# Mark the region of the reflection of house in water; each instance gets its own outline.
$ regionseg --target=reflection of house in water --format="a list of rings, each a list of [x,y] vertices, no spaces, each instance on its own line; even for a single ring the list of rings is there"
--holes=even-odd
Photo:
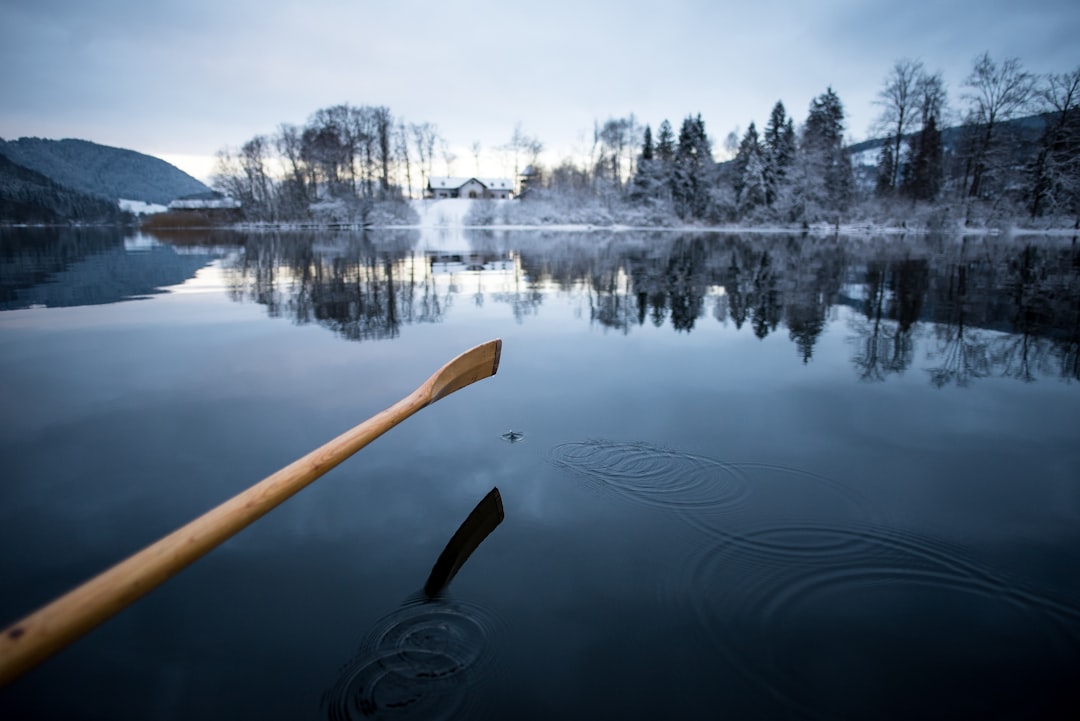
[[[458,252],[430,251],[426,254],[432,274],[449,274],[465,271],[513,271],[515,267],[515,260],[512,254],[503,255],[468,251]]]
[[[449,177],[431,177],[426,190],[426,197],[430,199],[464,198],[471,199],[493,199],[502,200],[509,199],[513,192],[513,185],[510,179],[500,178]]]
[[[451,295],[469,293],[476,305],[483,305],[486,299],[509,305],[517,319],[534,313],[540,304],[542,294],[535,284],[530,282],[523,266],[521,256],[513,251],[502,253],[478,251],[427,251],[425,258],[433,284],[441,291]]]

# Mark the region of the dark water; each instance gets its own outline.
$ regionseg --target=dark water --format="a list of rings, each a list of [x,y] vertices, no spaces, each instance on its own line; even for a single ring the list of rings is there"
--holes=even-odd
[[[1080,252],[1070,238],[845,238],[659,234],[422,233],[128,237],[97,231],[15,231],[0,236],[0,623],[6,624],[406,395],[451,356],[493,337],[504,341],[499,373],[420,412],[187,570],[1,692],[0,719],[469,718],[722,718],[745,719],[1076,718],[1080,710]],[[498,486],[506,517],[471,553],[447,591],[431,599],[420,590],[448,541],[481,499]]]

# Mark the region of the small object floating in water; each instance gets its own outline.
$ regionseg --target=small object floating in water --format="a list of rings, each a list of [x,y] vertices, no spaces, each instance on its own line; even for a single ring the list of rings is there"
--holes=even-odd
[[[501,435],[502,439],[511,443],[515,443],[523,440],[525,436],[523,432],[520,432],[511,430]]]

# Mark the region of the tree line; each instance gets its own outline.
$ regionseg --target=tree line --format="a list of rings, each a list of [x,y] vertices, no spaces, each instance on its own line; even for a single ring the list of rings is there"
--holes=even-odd
[[[950,106],[942,73],[930,73],[920,60],[898,60],[886,75],[877,97],[876,140],[853,146],[845,144],[845,113],[842,101],[831,87],[811,101],[805,120],[798,127],[781,100],[775,103],[763,130],[752,121],[743,134],[730,134],[723,143],[732,160],[716,163],[701,115],[685,116],[677,133],[666,118],[655,130],[631,116],[597,124],[590,168],[578,170],[564,164],[529,178],[537,196],[587,195],[604,200],[624,219],[638,222],[669,218],[708,223],[795,224],[917,217],[943,225],[953,220],[973,225],[1016,216],[1066,218],[1080,228],[1080,67],[1064,74],[1036,75],[1025,70],[1018,58],[997,61],[986,52],[974,60],[955,108]],[[853,161],[861,146],[878,150],[870,165]],[[633,158],[625,159],[624,147],[636,145],[640,150]]]
[[[865,219],[882,221],[914,219],[941,226],[954,221],[974,226],[1016,216],[1066,218],[1080,228],[1080,67],[1064,74],[1033,75],[1015,58],[998,61],[985,52],[974,60],[955,107],[950,103],[942,74],[929,72],[920,60],[899,59],[887,73],[877,97],[876,140],[852,146],[845,142],[845,111],[840,96],[830,87],[812,100],[805,119],[798,125],[782,101],[776,101],[762,130],[752,121],[744,133],[731,132],[723,142],[728,160],[718,162],[701,114],[685,116],[677,130],[666,118],[654,129],[631,115],[595,123],[589,156],[545,167],[538,161],[544,144],[518,127],[501,150],[520,182],[517,207],[477,207],[471,219],[475,224],[573,222],[667,225],[678,223],[803,225]],[[303,126],[281,124],[273,134],[256,136],[238,148],[220,151],[215,186],[242,201],[250,220],[294,220],[336,214],[366,221],[402,218],[401,200],[421,195],[438,159],[449,174],[457,157],[433,123],[407,123],[383,107],[340,105],[316,111]],[[870,147],[877,152],[872,162],[853,163],[853,155]],[[479,165],[480,144],[475,141],[470,148]]]

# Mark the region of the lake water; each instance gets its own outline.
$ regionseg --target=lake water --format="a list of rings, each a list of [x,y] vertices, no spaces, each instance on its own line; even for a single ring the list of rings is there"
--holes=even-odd
[[[5,625],[408,394],[451,357],[490,338],[504,341],[498,373],[421,411],[185,571],[0,692],[0,719],[615,718],[848,719],[1077,718],[1080,709],[1080,249],[1071,238],[842,238],[724,234],[473,232],[460,231],[185,235],[162,239],[100,231],[6,230],[0,236],[0,623]],[[477,504],[497,486],[505,517],[470,556],[446,592],[429,601],[419,594],[444,546]]]

